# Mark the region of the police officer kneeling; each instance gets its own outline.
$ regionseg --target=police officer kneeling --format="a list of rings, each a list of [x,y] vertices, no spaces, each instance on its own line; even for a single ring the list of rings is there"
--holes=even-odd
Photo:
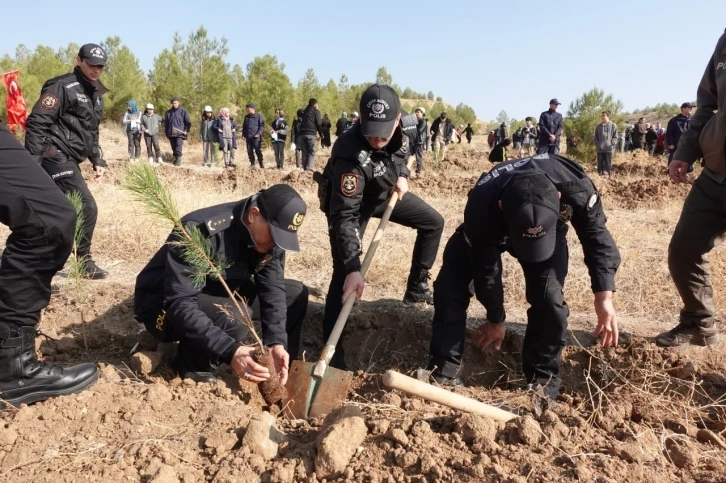
[[[546,154],[502,163],[482,176],[469,194],[462,224],[448,242],[443,255],[443,265],[434,284],[435,307],[429,367],[438,383],[458,385],[465,339],[467,310],[472,295],[471,284],[473,279],[473,292],[487,310],[487,320],[480,326],[475,345],[482,349],[491,344],[499,351],[505,335],[501,253],[507,251],[518,260],[525,275],[528,322],[522,350],[523,368],[527,383],[542,386],[545,394],[554,399],[559,392],[560,381],[559,370],[561,354],[566,338],[568,310],[563,291],[568,268],[568,251],[566,235],[571,222],[583,247],[585,262],[589,271],[598,321],[595,336],[601,335],[602,346],[616,346],[618,339],[617,321],[612,299],[615,288],[614,277],[620,262],[619,252],[606,226],[606,217],[596,188],[577,163],[559,156]]]
[[[429,271],[436,257],[444,224],[442,216],[420,198],[407,190],[409,172],[406,163],[410,156],[408,138],[403,132],[399,97],[392,88],[382,85],[373,85],[363,93],[360,103],[361,119],[345,131],[336,141],[323,174],[326,189],[321,201],[328,220],[330,240],[333,258],[333,273],[327,296],[323,323],[324,339],[331,333],[344,301],[354,291],[359,299],[364,289],[364,280],[360,273],[361,240],[370,217],[381,217],[384,212],[391,192],[396,191],[400,199],[389,218],[391,222],[416,229],[418,233],[413,249],[412,263],[403,302],[412,303],[433,303],[433,298],[428,286]],[[333,367],[346,368],[340,342],[330,363]],[[411,126],[415,128],[416,116],[410,116]]]
[[[261,321],[263,343],[270,348],[282,385],[286,382],[290,356],[297,357],[302,324],[308,306],[308,290],[302,283],[284,278],[285,250],[299,251],[297,232],[305,217],[306,205],[298,193],[290,186],[280,184],[261,191],[248,198],[195,211],[182,218],[185,227],[196,227],[205,235],[212,254],[222,257],[230,265],[224,272],[224,279],[231,289],[238,292],[247,302],[252,319]],[[269,377],[269,371],[254,362],[251,355],[255,347],[244,347],[241,342],[248,334],[247,327],[228,316],[236,312],[219,281],[209,277],[201,289],[192,283],[190,276],[194,271],[185,261],[179,247],[174,245],[177,235],[173,232],[166,242],[137,277],[134,304],[135,317],[159,341],[180,341],[174,366],[182,378],[189,378],[197,382],[214,382],[213,369],[220,363],[228,363],[239,376],[254,382],[261,382]]]

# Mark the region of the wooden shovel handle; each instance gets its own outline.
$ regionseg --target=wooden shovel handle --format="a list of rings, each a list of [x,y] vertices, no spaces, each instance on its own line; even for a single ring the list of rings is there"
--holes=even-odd
[[[504,410],[446,390],[404,375],[392,370],[387,370],[383,376],[383,382],[387,387],[399,390],[411,395],[415,396],[466,412],[490,418],[499,421],[508,421],[517,417],[515,414]]]

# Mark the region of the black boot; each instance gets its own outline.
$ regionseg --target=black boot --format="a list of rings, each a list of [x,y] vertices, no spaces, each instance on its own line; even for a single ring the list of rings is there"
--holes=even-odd
[[[190,379],[198,383],[212,383],[217,380],[213,373],[216,368],[210,364],[208,358],[203,361],[190,355],[187,350],[180,344],[175,357],[172,362],[172,366],[182,379]]]
[[[91,258],[87,257],[84,263],[84,275],[88,278],[92,280],[99,280],[107,278],[108,272],[104,270],[97,266],[95,262]]]
[[[180,156],[175,156],[174,159],[173,165],[175,166],[179,166],[181,165],[181,161],[182,157]]]
[[[6,339],[0,339],[0,400],[0,407],[3,407],[3,402],[18,407],[23,403],[28,404],[52,397],[77,393],[87,388],[97,381],[99,374],[98,367],[92,363],[83,363],[66,369],[56,365],[38,361],[35,352],[35,338],[38,333],[35,327],[20,327],[19,333],[10,333],[10,337]]]
[[[429,305],[433,305],[433,294],[429,288],[428,284],[428,280],[430,276],[428,270],[424,269],[413,269],[408,279],[407,289],[403,299],[404,303],[424,303]]]

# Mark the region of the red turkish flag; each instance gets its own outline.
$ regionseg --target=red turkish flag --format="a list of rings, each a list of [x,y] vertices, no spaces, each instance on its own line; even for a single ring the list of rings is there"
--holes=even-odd
[[[27,107],[20,88],[17,82],[19,72],[16,70],[3,74],[3,80],[7,93],[6,105],[7,109],[8,125],[11,131],[14,131],[15,127],[19,125],[25,130],[27,113]]]

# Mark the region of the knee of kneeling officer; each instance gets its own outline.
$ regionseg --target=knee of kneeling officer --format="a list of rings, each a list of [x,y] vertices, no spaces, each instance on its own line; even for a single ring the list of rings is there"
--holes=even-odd
[[[302,306],[307,307],[308,303],[309,293],[309,289],[302,283],[298,281],[294,280],[286,280],[286,289],[288,292],[288,300],[290,300],[290,306]]]

